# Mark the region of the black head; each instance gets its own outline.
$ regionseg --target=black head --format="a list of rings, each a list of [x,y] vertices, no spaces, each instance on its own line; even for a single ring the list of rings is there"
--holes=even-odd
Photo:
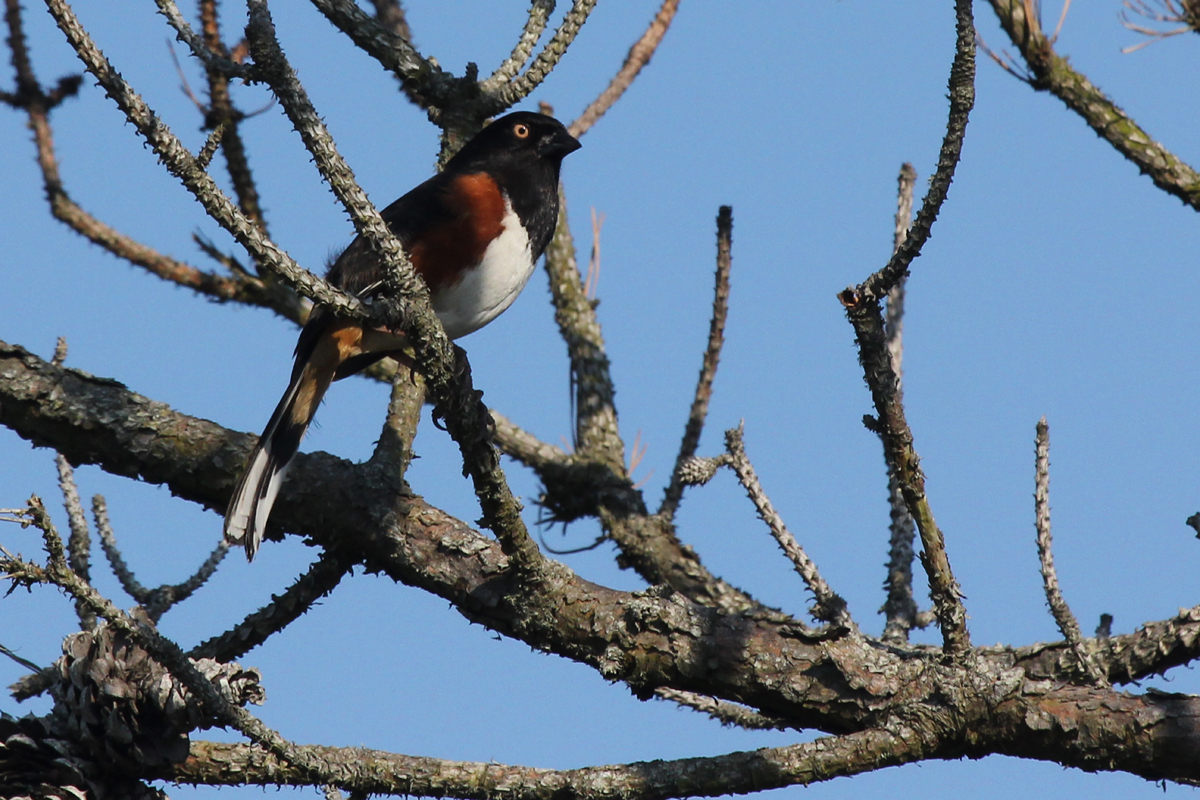
[[[464,145],[446,165],[448,171],[472,171],[478,169],[493,171],[498,163],[507,162],[527,165],[539,162],[551,165],[556,179],[561,159],[581,146],[560,121],[543,114],[523,111],[509,114],[494,121]]]
[[[563,158],[581,146],[559,121],[543,114],[528,112],[516,112],[495,120],[472,139],[447,163],[443,174],[485,172],[493,178],[508,198],[530,237],[531,252],[535,260],[539,258],[552,237],[558,216],[558,190],[560,166]]]

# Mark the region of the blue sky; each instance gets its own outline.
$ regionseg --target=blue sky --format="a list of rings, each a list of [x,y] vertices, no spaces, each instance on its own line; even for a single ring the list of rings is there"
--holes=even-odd
[[[945,126],[946,78],[954,44],[952,2],[684,3],[663,45],[630,92],[588,135],[563,168],[572,224],[582,249],[590,243],[589,208],[605,214],[599,312],[613,364],[622,432],[649,447],[637,474],[656,503],[674,460],[708,329],[717,206],[734,206],[734,262],[728,338],[701,453],[719,452],[722,431],[745,419],[747,449],[779,512],[866,630],[881,631],[887,517],[881,449],[859,420],[872,409],[836,292],[878,268],[889,255],[897,170],[911,160],[924,190]],[[1196,254],[1200,249],[1195,213],[1161,192],[1052,97],[1034,92],[980,55],[977,102],[951,195],[909,283],[905,362],[907,408],[951,561],[966,594],[974,642],[1020,644],[1059,638],[1043,599],[1033,538],[1033,427],[1043,413],[1050,421],[1055,554],[1063,589],[1086,632],[1108,611],[1119,633],[1193,605],[1200,546],[1183,520],[1200,509]],[[298,742],[369,746],[419,755],[561,767],[709,754],[798,741],[798,734],[736,732],[662,702],[641,703],[591,670],[473,627],[438,598],[373,577],[357,576],[283,634],[241,660],[265,672],[265,721]],[[265,311],[212,304],[161,282],[83,242],[49,217],[22,116],[0,112],[0,275],[0,337],[49,357],[57,335],[69,339],[70,364],[234,429],[259,431],[287,380],[295,329]],[[382,206],[431,173],[436,131],[395,90],[393,80],[303,2],[273,8],[284,48],[375,204]],[[80,96],[54,112],[56,141],[68,192],[105,222],[165,252],[208,267],[189,239],[195,230],[227,242],[88,79]],[[1114,1],[1073,5],[1057,47],[1169,149],[1198,163],[1194,42],[1183,36],[1122,56],[1140,38],[1121,26]],[[569,437],[567,367],[540,272],[507,315],[463,342],[489,403],[549,442]],[[1050,765],[993,757],[979,762],[927,763],[775,794],[827,798],[930,791],[1001,797],[1024,791],[1087,798],[1159,796],[1159,787],[1125,775],[1090,775]],[[243,126],[274,239],[311,270],[351,237],[351,228],[276,107]],[[713,570],[764,600],[802,614],[807,595],[729,474],[685,497],[679,531]],[[81,468],[81,492],[104,493],[127,558],[145,584],[180,580],[220,537],[220,519],[155,488]],[[193,149],[203,143],[199,114],[182,93],[167,50],[168,29],[149,4],[78,2],[78,11],[114,64]],[[187,646],[240,620],[307,566],[311,552],[296,540],[266,546],[252,566],[232,557],[199,595],[164,618],[163,629]],[[601,3],[561,66],[533,95],[572,120],[609,79],[656,9],[654,2]],[[524,2],[409,3],[416,44],[458,74],[469,60],[489,71],[507,55],[523,20]],[[332,390],[304,447],[358,459],[368,456],[386,405],[386,388],[354,379]],[[39,663],[50,663],[74,621],[70,602],[43,588],[0,599],[0,642]],[[479,516],[449,439],[425,424],[410,480],[432,502],[468,520]],[[19,505],[34,491],[58,509],[52,456],[0,429],[0,507]],[[80,69],[46,14],[31,1],[26,20],[41,80]],[[606,548],[564,558],[583,577],[623,589],[643,586]],[[597,529],[584,523],[543,533],[556,548],[590,543]],[[508,475],[534,521],[537,481],[514,465]],[[994,48],[1005,42],[988,6],[977,4],[980,32]],[[0,543],[29,554],[37,549],[29,531],[0,529]],[[177,788],[174,798],[257,796],[259,791]],[[1200,691],[1189,669],[1154,684],[1173,691]],[[265,104],[262,90],[237,89],[243,110]],[[114,580],[94,567],[100,590],[120,599]],[[0,701],[10,714],[47,706]],[[0,662],[4,686],[22,672]]]

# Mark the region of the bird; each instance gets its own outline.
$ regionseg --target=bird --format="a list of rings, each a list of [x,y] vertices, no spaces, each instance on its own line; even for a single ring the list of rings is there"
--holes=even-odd
[[[494,120],[460,148],[440,172],[406,193],[380,213],[404,247],[414,268],[430,290],[433,308],[451,340],[466,336],[489,323],[509,307],[526,284],[553,235],[559,215],[558,185],[562,159],[582,146],[560,121],[542,113],[515,112]],[[248,560],[253,560],[287,470],[329,385],[391,355],[403,359],[407,343],[403,334],[367,327],[357,320],[341,319],[317,306],[299,334],[291,380],[245,466],[225,513],[224,537],[227,544],[244,546]],[[367,301],[382,287],[386,274],[380,258],[360,234],[329,266],[326,281]]]

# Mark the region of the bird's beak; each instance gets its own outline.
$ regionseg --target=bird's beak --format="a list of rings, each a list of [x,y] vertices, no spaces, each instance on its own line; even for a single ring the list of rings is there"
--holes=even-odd
[[[542,139],[538,146],[538,155],[545,157],[555,157],[562,158],[578,149],[582,146],[580,142],[564,130],[560,130]]]

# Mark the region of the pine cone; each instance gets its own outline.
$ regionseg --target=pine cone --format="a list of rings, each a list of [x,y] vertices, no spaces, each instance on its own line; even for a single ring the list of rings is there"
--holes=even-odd
[[[77,752],[72,743],[56,735],[46,718],[28,716],[18,720],[0,711],[0,798],[7,800],[166,800],[165,794],[137,780],[103,774],[86,755]]]
[[[189,751],[189,731],[211,726],[213,722],[203,711],[200,703],[151,656],[118,630],[103,624],[93,631],[73,634],[63,641],[64,656],[54,663],[61,681],[50,690],[56,701],[52,717],[55,732],[81,745],[101,763],[110,762],[120,770],[139,771],[185,761]],[[192,663],[234,704],[261,703],[265,698],[257,669],[245,670],[235,663],[225,664],[203,658]]]

